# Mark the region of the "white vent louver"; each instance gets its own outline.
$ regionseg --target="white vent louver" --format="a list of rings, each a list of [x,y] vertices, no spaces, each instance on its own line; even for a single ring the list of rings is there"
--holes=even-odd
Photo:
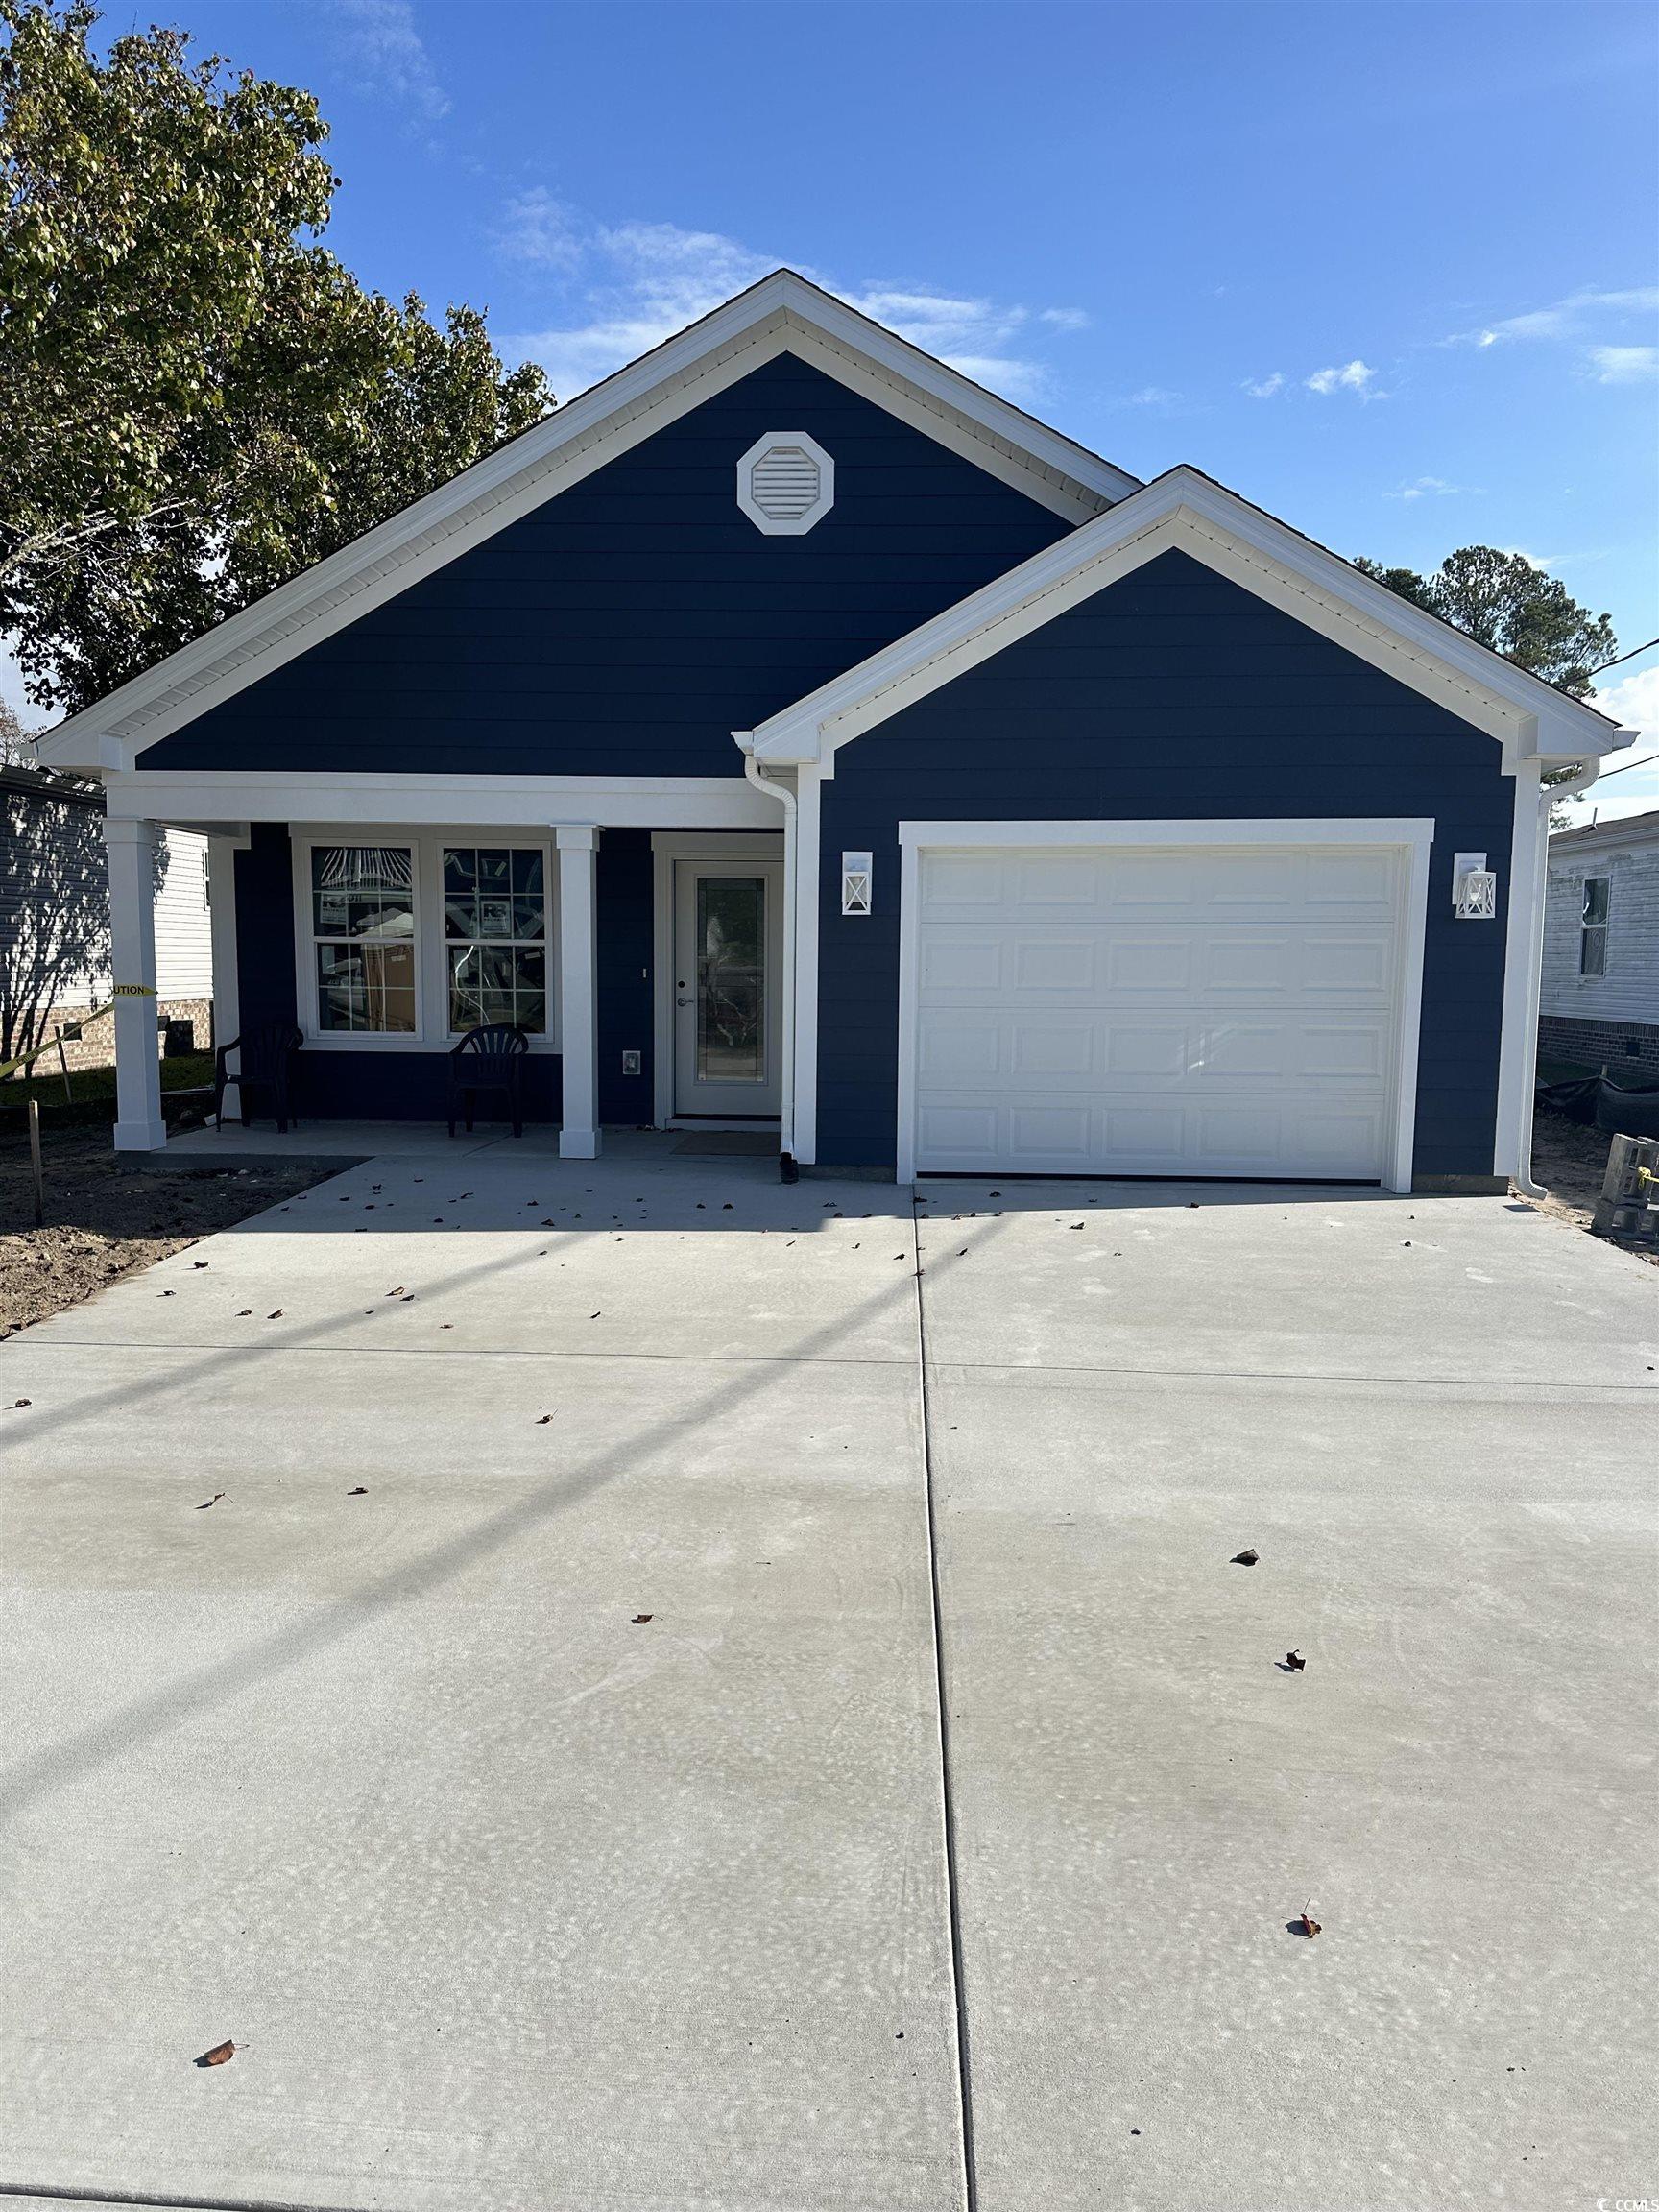
[[[799,536],[811,528],[833,504],[833,461],[807,433],[776,432],[761,439],[742,457],[737,469],[737,499],[742,510],[763,534]]]

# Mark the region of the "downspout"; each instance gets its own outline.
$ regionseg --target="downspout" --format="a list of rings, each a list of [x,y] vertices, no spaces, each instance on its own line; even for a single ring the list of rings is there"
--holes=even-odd
[[[799,1172],[795,1156],[794,1113],[795,1086],[795,1024],[797,993],[796,925],[796,883],[798,860],[798,806],[796,790],[769,775],[755,756],[753,732],[736,730],[732,733],[744,757],[744,775],[752,787],[777,801],[783,808],[784,860],[783,913],[783,981],[781,1105],[781,1177],[785,1182],[796,1182]]]

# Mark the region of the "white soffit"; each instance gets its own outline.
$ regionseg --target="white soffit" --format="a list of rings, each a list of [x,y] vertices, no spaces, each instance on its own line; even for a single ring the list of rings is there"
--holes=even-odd
[[[1415,607],[1336,556],[1194,469],[1182,466],[1161,476],[1101,516],[760,725],[751,734],[757,759],[831,761],[836,749],[1030,634],[1166,550],[1182,550],[1502,741],[1506,767],[1525,757],[1584,758],[1626,747],[1635,735]]]
[[[1075,524],[1087,520],[1140,487],[1138,481],[789,271],[780,270],[565,406],[442,486],[64,723],[40,741],[39,756],[50,765],[130,769],[136,754],[500,530],[781,353],[794,353]]]

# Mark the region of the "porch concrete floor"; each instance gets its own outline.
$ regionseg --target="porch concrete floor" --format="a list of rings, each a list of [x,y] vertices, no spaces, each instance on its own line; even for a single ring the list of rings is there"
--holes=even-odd
[[[369,1162],[6,1344],[0,1417],[0,1676],[6,1686],[0,2185],[15,2199],[391,2208],[937,2208],[965,2199],[956,2005],[966,2008],[970,2135],[982,2212],[1103,2204],[1280,2212],[1592,2202],[1650,2185],[1654,1576],[1659,1308],[1651,1270],[1523,1207],[1347,1191],[932,1184],[917,1211],[889,1186],[779,1183],[769,1163],[688,1161],[643,1142],[590,1164],[440,1138]],[[943,1619],[948,1739],[941,1748],[932,1584]],[[247,2048],[213,2071],[189,2061],[227,2035]],[[944,1813],[950,1801],[958,1887],[953,1939]],[[1310,1896],[1319,1938],[1286,1930]]]

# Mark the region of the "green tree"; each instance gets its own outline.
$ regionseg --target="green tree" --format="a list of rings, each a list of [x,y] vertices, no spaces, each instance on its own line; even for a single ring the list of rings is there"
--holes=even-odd
[[[33,752],[21,719],[8,701],[0,699],[0,767],[19,766],[33,762]]]
[[[1563,586],[1521,555],[1477,544],[1453,553],[1427,578],[1407,567],[1387,567],[1362,557],[1355,565],[1400,595],[1445,620],[1519,665],[1578,698],[1590,692],[1594,673],[1616,658],[1618,648],[1608,615],[1594,615],[1569,595]]]
[[[5,417],[0,480],[0,631],[12,631],[30,695],[39,706],[77,709],[419,496],[541,417],[553,403],[539,368],[505,369],[480,313],[462,304],[435,325],[413,293],[399,304],[365,288],[318,242],[339,180],[321,152],[328,132],[310,94],[192,57],[186,35],[165,28],[117,38],[101,57],[90,42],[98,12],[84,0],[0,0],[0,407]]]

